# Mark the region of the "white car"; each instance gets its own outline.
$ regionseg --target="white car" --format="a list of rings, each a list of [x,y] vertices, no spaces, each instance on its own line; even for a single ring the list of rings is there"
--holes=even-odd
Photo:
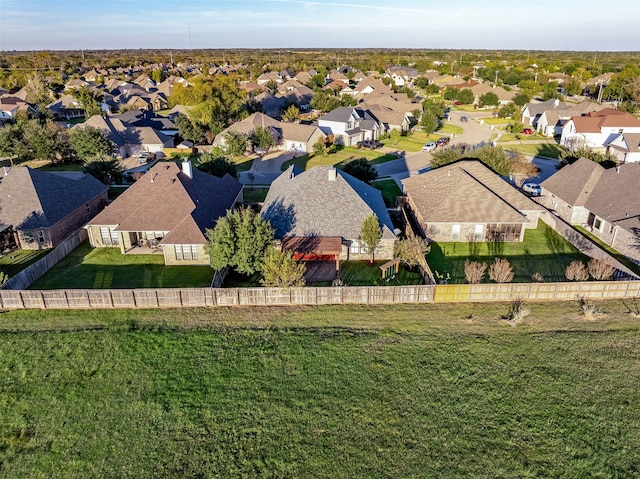
[[[436,143],[432,142],[428,142],[430,143],[426,143],[422,148],[422,151],[431,152],[429,151],[434,151],[437,147]]]
[[[522,185],[522,191],[532,196],[540,196],[542,193],[542,189],[540,185],[535,183],[526,183]]]

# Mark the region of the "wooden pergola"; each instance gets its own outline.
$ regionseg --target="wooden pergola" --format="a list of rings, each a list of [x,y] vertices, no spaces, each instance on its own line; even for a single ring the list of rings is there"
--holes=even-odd
[[[282,241],[282,250],[292,252],[295,259],[302,261],[335,261],[336,268],[336,272],[340,274],[340,256],[342,253],[342,237],[300,236],[286,237]]]

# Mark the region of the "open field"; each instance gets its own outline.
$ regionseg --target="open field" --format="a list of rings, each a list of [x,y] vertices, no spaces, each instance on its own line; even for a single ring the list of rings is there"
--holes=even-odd
[[[297,308],[241,308],[116,311],[17,311],[0,314],[0,418],[0,476],[15,478],[320,477],[332,478],[435,477],[459,478],[586,477],[638,477],[640,460],[640,324],[621,302],[601,303],[602,316],[587,321],[574,303],[530,304],[531,315],[515,327],[500,318],[508,305],[457,305]]]
[[[33,284],[30,289],[91,289],[169,287],[209,287],[213,277],[213,270],[208,266],[164,266],[163,254],[135,255],[121,255],[119,248],[91,248],[88,243],[84,242]]]
[[[466,283],[464,272],[464,263],[466,259],[491,264],[495,257],[505,258],[510,262],[514,272],[514,282],[531,282],[533,273],[540,273],[546,282],[557,282],[566,281],[565,272],[566,267],[572,260],[580,260],[585,262],[589,260],[572,245],[540,220],[537,230],[525,230],[524,242],[474,242],[470,243],[454,242],[431,243],[431,250],[427,256],[428,263],[433,271],[445,275],[450,273],[451,283]],[[489,282],[488,270],[483,282]]]

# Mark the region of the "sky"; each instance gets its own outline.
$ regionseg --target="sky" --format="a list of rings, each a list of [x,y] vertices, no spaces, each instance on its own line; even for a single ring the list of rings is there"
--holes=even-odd
[[[273,0],[0,0],[0,50],[68,50],[93,49],[282,48],[386,48],[629,51],[640,51],[640,2],[636,0],[437,0],[335,0],[331,1]]]

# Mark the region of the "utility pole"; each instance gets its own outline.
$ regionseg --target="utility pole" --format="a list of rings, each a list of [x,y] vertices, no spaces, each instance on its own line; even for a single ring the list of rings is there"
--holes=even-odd
[[[188,28],[189,44],[189,48],[191,51],[192,47],[192,42],[191,35],[190,24],[188,24]]]
[[[597,102],[600,103],[602,99],[603,84],[603,80],[599,80],[599,91],[597,99]]]

